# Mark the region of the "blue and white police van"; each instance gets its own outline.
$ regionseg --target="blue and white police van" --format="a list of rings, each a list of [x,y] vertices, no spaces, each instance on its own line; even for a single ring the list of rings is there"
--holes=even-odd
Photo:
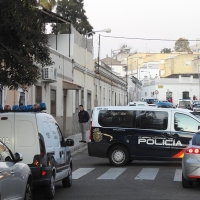
[[[55,182],[62,180],[63,187],[71,187],[72,183],[72,157],[68,146],[73,146],[74,142],[71,138],[65,141],[62,134],[57,122],[52,115],[43,112],[46,108],[46,104],[42,103],[40,105],[36,104],[32,105],[22,106],[15,105],[11,108],[9,105],[5,105],[4,108],[0,105],[0,138],[12,151],[17,152],[21,152],[23,155],[23,162],[29,165],[32,174],[33,186],[38,186],[43,187],[44,191],[44,196],[49,199],[53,199],[55,195]]]
[[[139,106],[107,106],[103,107],[95,107],[93,110],[90,127],[90,142],[88,142],[88,152],[89,156],[108,158],[111,164],[117,166],[123,166],[134,160],[180,160],[183,156],[184,150],[189,143],[190,140],[194,134],[200,128],[200,119],[197,113],[185,109],[177,108],[159,108],[147,106],[143,107]]]

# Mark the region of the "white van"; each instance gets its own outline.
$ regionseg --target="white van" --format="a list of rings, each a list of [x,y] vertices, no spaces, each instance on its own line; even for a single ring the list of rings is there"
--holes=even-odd
[[[188,109],[192,109],[193,102],[191,101],[193,100],[187,99],[179,99],[178,102],[177,107],[180,108]]]
[[[198,114],[190,110],[177,108],[160,108],[148,106],[107,106],[103,107],[95,107],[93,110],[90,127],[90,142],[88,142],[88,152],[89,156],[108,158],[111,164],[117,166],[125,165],[133,160],[179,160],[183,157],[184,151],[195,132],[199,131],[200,125],[200,118],[198,118]]]
[[[55,192],[55,182],[62,180],[63,187],[70,187],[72,184],[72,158],[68,146],[73,146],[74,142],[71,138],[65,141],[63,137],[59,127],[55,119],[49,114],[42,112],[46,108],[45,104],[40,104],[39,108],[33,109],[33,105],[23,106],[19,107],[18,105],[13,106],[13,109],[4,109],[0,105],[0,138],[12,151],[17,152],[21,152],[23,155],[23,162],[29,165],[32,173],[33,186],[44,186],[44,194],[46,198],[50,199],[54,198]],[[4,108],[9,108],[9,106],[5,106]]]

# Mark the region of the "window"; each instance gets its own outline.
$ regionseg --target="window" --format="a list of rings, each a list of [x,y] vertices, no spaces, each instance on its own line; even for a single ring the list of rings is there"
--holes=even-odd
[[[76,90],[75,95],[76,99],[75,97],[75,106],[76,112],[78,112],[79,102],[79,90]]]
[[[25,92],[20,92],[19,103],[19,105],[25,105]]]
[[[187,115],[180,113],[175,113],[174,120],[174,128],[176,131],[191,132],[197,132],[198,128],[199,125],[200,127],[200,123],[193,118]]]
[[[106,105],[105,100],[105,96],[106,96],[105,92],[105,88],[103,88],[103,106],[105,106]]]
[[[190,66],[191,65],[190,61],[186,61],[185,64],[186,66]]]
[[[145,129],[151,129],[162,130],[166,130],[168,126],[168,113],[163,111],[151,111],[139,110],[141,111],[136,111],[136,128]]]
[[[81,90],[81,104],[84,105],[84,90]]]
[[[0,87],[0,104],[2,104],[3,100],[2,101],[3,95],[3,91]]]
[[[59,137],[60,143],[63,139],[63,137],[59,127],[57,124],[55,124]]]
[[[56,115],[56,90],[51,89],[51,113],[52,115]]]
[[[40,104],[42,101],[42,87],[40,86],[36,86],[35,89],[35,103]]]
[[[109,107],[111,104],[111,100],[110,97],[111,99],[110,94],[110,89],[109,91]]]
[[[182,96],[183,99],[189,99],[190,97],[189,96],[189,92],[187,91],[183,91]]]
[[[106,127],[116,127],[131,128],[135,127],[135,116],[133,111],[129,111],[125,110],[126,111],[118,110],[101,110],[99,113],[98,121],[101,126]]]

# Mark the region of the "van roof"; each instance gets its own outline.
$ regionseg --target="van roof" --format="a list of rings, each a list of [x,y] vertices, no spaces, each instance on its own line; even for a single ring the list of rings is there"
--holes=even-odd
[[[103,106],[101,107],[94,107],[94,110],[133,110],[138,109],[153,110],[173,110],[176,108],[161,108],[150,106],[144,106],[146,107],[140,106]],[[181,109],[182,111],[185,109]]]

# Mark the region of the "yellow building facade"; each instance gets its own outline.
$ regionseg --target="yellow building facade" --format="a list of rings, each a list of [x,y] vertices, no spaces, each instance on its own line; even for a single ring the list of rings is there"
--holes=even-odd
[[[185,52],[174,52],[170,53],[138,53],[131,55],[128,56],[128,70],[131,71],[136,70],[144,66],[145,63],[152,62],[158,62],[160,74],[160,77],[164,77],[168,76],[172,74],[179,74],[197,73],[197,71],[194,67],[194,61],[197,55],[197,53],[193,53],[193,54]]]
[[[196,70],[194,70],[193,63],[194,58],[195,60],[196,54],[181,54],[174,57],[169,58],[165,60],[163,71],[163,76],[160,77],[165,77],[170,75],[173,74],[187,74],[196,73]]]

